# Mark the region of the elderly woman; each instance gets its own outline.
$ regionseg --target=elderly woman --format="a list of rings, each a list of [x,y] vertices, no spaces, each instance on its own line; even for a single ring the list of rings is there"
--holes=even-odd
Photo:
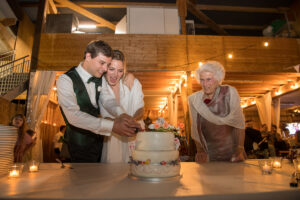
[[[210,161],[227,161],[236,162],[246,159],[246,155],[244,150],[245,124],[243,113],[240,104],[240,98],[237,91],[234,87],[227,85],[221,85],[225,75],[224,67],[218,62],[214,61],[209,61],[196,70],[196,77],[202,86],[202,90],[189,96],[189,108],[191,117],[192,135],[197,147],[197,153],[195,158],[196,162],[202,163]]]

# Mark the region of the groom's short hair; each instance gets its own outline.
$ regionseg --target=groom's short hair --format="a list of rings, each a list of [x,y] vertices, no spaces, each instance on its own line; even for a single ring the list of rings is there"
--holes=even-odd
[[[105,42],[101,40],[95,40],[97,41],[92,41],[88,44],[84,53],[84,60],[86,56],[86,53],[90,53],[91,54],[91,58],[95,58],[96,57],[101,53],[105,56],[108,57],[112,57],[113,53],[112,48]]]

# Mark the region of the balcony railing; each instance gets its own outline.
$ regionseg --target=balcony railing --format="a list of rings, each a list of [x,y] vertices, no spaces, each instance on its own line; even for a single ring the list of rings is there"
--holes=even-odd
[[[4,95],[11,90],[12,90],[29,79],[30,66],[30,62],[28,58],[30,56],[26,56],[15,60],[11,61],[4,64],[0,65],[0,96]]]

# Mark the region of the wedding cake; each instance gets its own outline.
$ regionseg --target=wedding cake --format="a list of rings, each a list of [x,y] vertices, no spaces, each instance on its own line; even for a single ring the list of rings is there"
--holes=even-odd
[[[136,139],[135,147],[132,151],[132,155],[130,163],[130,171],[131,175],[139,177],[154,178],[160,178],[175,177],[180,175],[180,169],[179,152],[176,147],[176,141],[173,133],[167,132],[138,132]]]

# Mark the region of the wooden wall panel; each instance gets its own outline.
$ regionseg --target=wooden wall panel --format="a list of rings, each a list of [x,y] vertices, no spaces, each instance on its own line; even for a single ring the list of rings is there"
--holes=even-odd
[[[184,65],[187,61],[195,63],[190,66],[190,70],[194,70],[198,66],[198,62],[204,59],[217,60],[224,64],[227,71],[269,72],[286,72],[288,67],[295,65],[300,63],[299,46],[296,39],[290,38],[241,37],[227,36],[203,36],[199,35],[195,36],[191,35],[187,36],[181,35],[110,35],[88,34],[42,34],[38,60],[38,70],[67,70],[72,66],[76,65],[82,60],[84,51],[87,44],[92,40],[101,39],[108,42],[114,49],[119,49],[123,51],[127,57],[127,66],[129,70],[134,71],[169,70],[180,71],[185,69]],[[226,58],[226,52],[233,52],[234,58],[230,60]],[[269,47],[264,47],[262,42],[266,40],[270,42]]]
[[[15,46],[16,54],[16,59],[29,55],[31,56],[33,44],[34,32],[34,25],[26,14],[23,19],[19,24],[19,25],[16,42],[16,48]]]
[[[11,103],[11,102],[6,100],[2,98],[0,98],[0,124],[7,125],[8,125],[12,117],[17,114],[24,114],[25,112],[25,105],[23,104],[19,104]]]

